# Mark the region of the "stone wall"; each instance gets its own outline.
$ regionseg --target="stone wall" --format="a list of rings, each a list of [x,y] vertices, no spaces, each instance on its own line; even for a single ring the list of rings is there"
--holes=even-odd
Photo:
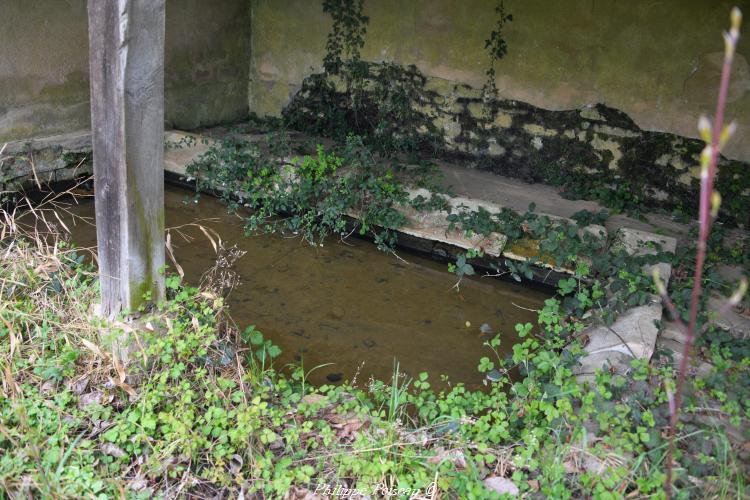
[[[660,207],[694,213],[697,208],[699,185],[699,156],[704,146],[703,141],[669,133],[642,130],[627,114],[602,104],[561,111],[543,109],[524,102],[508,99],[486,100],[481,89],[464,84],[424,75],[416,68],[385,63],[366,65],[364,82],[357,85],[357,96],[353,99],[341,78],[318,73],[308,77],[282,113],[288,125],[317,134],[328,135],[354,130],[379,144],[378,134],[385,132],[392,143],[433,149],[432,153],[468,161],[471,166],[504,175],[559,185],[573,196],[600,198],[616,208]],[[746,226],[750,223],[750,164],[721,157],[717,186],[723,196],[722,215],[724,220]],[[357,118],[350,108],[352,102],[358,102]],[[407,100],[402,109],[393,109],[403,100]]]
[[[4,0],[0,9],[0,142],[64,133],[89,128],[88,46],[86,0]],[[210,2],[199,0],[167,0],[166,16],[165,90],[167,126],[187,129],[241,119],[247,116],[247,92],[250,16],[248,0],[225,0]]]
[[[503,99],[519,101],[547,110],[583,109],[600,103],[626,113],[639,128],[695,137],[697,117],[713,110],[723,48],[720,32],[727,28],[730,8],[735,4],[750,14],[750,0],[674,0],[625,2],[618,0],[505,0],[506,9],[515,19],[505,27],[508,55],[498,62],[496,83]],[[488,61],[483,42],[494,28],[496,0],[365,0],[365,13],[371,18],[362,55],[364,60],[414,64],[424,75],[479,88],[483,85]],[[300,88],[304,77],[321,70],[330,19],[322,10],[320,0],[252,0],[252,62],[249,95],[250,109],[260,115],[278,115]],[[728,114],[739,123],[740,131],[727,152],[730,158],[750,161],[750,45],[746,36],[740,42]]]

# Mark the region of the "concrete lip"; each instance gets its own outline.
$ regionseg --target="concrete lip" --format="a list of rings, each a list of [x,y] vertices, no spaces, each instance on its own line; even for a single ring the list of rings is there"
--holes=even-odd
[[[621,314],[611,326],[593,325],[584,332],[589,338],[581,364],[576,371],[580,380],[591,380],[597,368],[625,372],[629,367],[629,359],[650,359],[653,354],[659,333],[657,325],[662,319],[662,309],[660,297],[653,295],[649,304],[632,308]],[[498,260],[527,261],[526,257],[507,247],[508,237],[495,232],[486,237],[478,235],[468,236],[461,231],[450,228],[444,211],[422,213],[410,208],[404,208],[403,212],[409,223],[399,231],[404,235],[436,245],[443,244],[461,250],[482,250],[486,255]],[[168,130],[165,134],[166,151],[164,156],[165,172],[174,177],[187,177],[186,166],[206,152],[214,140],[200,135]],[[27,151],[84,152],[90,147],[90,135],[87,131],[8,144],[3,155],[23,154]],[[660,245],[663,250],[674,252],[677,241],[674,237],[660,235],[639,229],[620,227],[615,236],[617,242],[630,254],[655,253],[654,244]],[[470,196],[444,196],[455,211],[472,211],[481,208],[496,214],[504,207],[500,204]],[[46,162],[35,161],[35,166],[45,174],[45,180],[55,180],[67,168],[61,160]],[[607,228],[592,224],[583,230],[600,237],[607,237]],[[559,277],[572,274],[572,269],[557,268],[543,263],[537,267],[545,267]],[[658,263],[660,277],[667,282],[671,274],[671,266],[667,263]],[[428,198],[433,194],[425,189],[414,189],[409,191],[410,198],[420,196]],[[31,168],[20,172],[19,182],[33,182]],[[569,218],[558,215],[539,213],[552,219],[573,222]],[[535,189],[533,184],[527,188],[531,192]],[[647,268],[643,270],[650,275],[651,269]],[[422,244],[420,250],[430,247]],[[548,186],[538,187],[544,191]],[[260,136],[249,138],[260,140]]]
[[[658,324],[662,319],[662,309],[660,297],[653,295],[649,304],[631,308],[621,314],[611,326],[593,325],[584,332],[590,340],[584,349],[587,354],[581,359],[581,364],[576,371],[580,381],[592,379],[597,369],[613,369],[622,373],[629,368],[629,361],[634,358],[650,359],[653,354],[659,332]],[[409,223],[400,229],[401,233],[420,239],[444,244],[464,250],[481,250],[489,256],[525,262],[527,258],[506,248],[508,239],[505,235],[494,233],[486,237],[481,235],[467,236],[462,231],[450,228],[444,211],[422,213],[410,208],[404,208],[403,212]],[[646,231],[621,227],[615,235],[616,243],[633,255],[656,252],[654,246],[658,245],[665,251],[674,252],[677,241],[672,237],[659,235]],[[168,149],[165,155],[165,169],[173,174],[186,176],[185,166],[205,152],[208,147],[199,136],[191,135],[195,144],[178,149]],[[499,203],[463,196],[446,197],[447,201],[455,211],[477,211],[480,207],[492,213],[498,213],[503,207]],[[606,237],[607,229],[596,224],[583,229],[599,237]],[[667,282],[671,274],[671,266],[667,263],[658,263],[660,277]],[[425,188],[409,190],[410,199],[419,196],[429,199],[432,193]],[[167,139],[175,144],[187,134],[168,132]],[[573,222],[568,218],[551,214],[545,214],[551,219]],[[572,270],[547,266],[561,274],[572,274]],[[644,270],[648,275],[652,272],[648,265]],[[351,217],[357,218],[357,214],[352,212]]]

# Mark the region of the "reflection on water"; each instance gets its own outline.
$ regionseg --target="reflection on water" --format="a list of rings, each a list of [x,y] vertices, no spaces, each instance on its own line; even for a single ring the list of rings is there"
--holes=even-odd
[[[225,207],[214,199],[205,196],[194,204],[190,192],[167,186],[166,191],[166,224],[171,227],[211,218],[219,220],[201,223],[218,231],[224,241],[247,251],[234,267],[241,277],[241,283],[231,294],[228,301],[232,317],[241,328],[253,324],[284,351],[277,365],[303,360],[306,370],[325,363],[333,364],[314,371],[308,380],[319,385],[339,376],[349,380],[359,371],[359,382],[371,376],[385,380],[390,380],[394,357],[400,362],[402,371],[412,376],[427,370],[435,384],[443,373],[453,382],[464,382],[472,386],[480,384],[483,377],[476,370],[480,357],[493,355],[482,343],[499,331],[502,335],[502,349],[507,352],[517,338],[513,326],[518,322],[535,322],[536,314],[526,309],[538,309],[548,294],[488,278],[463,278],[459,295],[452,287],[457,277],[448,273],[445,265],[411,254],[400,254],[407,262],[379,251],[369,242],[352,238],[344,244],[331,239],[322,247],[312,247],[297,239],[287,239],[272,235],[244,236],[240,218],[227,214]],[[173,240],[178,261],[182,266],[190,283],[197,284],[202,273],[213,264],[215,255],[211,246],[196,228],[187,227],[185,232],[196,238],[190,242]],[[73,230],[73,241],[82,246],[95,244],[95,228],[78,224]],[[93,217],[93,201],[75,208],[77,213]]]

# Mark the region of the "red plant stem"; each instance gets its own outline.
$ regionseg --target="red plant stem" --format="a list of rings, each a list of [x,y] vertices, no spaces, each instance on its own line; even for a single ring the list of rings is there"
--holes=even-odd
[[[714,124],[711,138],[709,167],[701,169],[700,205],[699,210],[699,236],[697,247],[695,270],[686,335],[682,358],[680,363],[674,396],[670,404],[670,423],[668,433],[669,444],[667,458],[667,468],[665,484],[665,491],[667,498],[671,498],[674,442],[681,404],[682,394],[690,356],[696,336],[697,321],[702,290],[702,281],[703,271],[707,250],[709,235],[712,223],[711,204],[720,146],[720,139],[723,129],[724,113],[726,106],[732,63],[732,53],[727,53],[724,59]],[[732,42],[736,44],[736,38]]]

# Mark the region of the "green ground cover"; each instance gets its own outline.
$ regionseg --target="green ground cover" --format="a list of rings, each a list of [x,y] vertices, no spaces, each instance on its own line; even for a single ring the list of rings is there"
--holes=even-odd
[[[494,498],[499,491],[536,497],[594,496],[601,498],[662,495],[669,393],[675,376],[669,359],[658,354],[651,362],[635,361],[625,377],[602,371],[591,384],[580,384],[572,373],[586,338],[580,336],[584,314],[594,308],[590,299],[612,296],[612,291],[594,289],[596,281],[561,282],[558,297],[548,300],[535,323],[515,326],[524,339],[507,359],[495,355],[503,334],[487,342],[487,356],[477,360],[477,369],[491,375],[486,391],[470,391],[460,383],[436,392],[429,383],[440,375],[423,373],[411,380],[394,368],[393,379],[312,387],[304,380],[314,366],[276,366],[278,348],[250,325],[235,325],[217,288],[196,289],[168,276],[168,300],[147,311],[139,311],[137,324],[105,323],[90,313],[98,294],[95,272],[63,238],[42,240],[9,225],[2,239],[3,260],[0,269],[0,361],[3,375],[0,410],[0,484],[5,496],[81,497],[207,495],[304,498],[304,494],[347,488],[377,496],[389,492],[404,498],[416,491],[460,498]],[[679,496],[747,496],[747,439],[749,354],[741,342],[711,334],[701,351],[715,366],[708,374],[692,379],[678,434],[676,485]],[[114,357],[108,340],[126,332],[133,343],[132,361],[125,366]],[[323,151],[304,171],[319,172],[320,162],[338,164]]]

